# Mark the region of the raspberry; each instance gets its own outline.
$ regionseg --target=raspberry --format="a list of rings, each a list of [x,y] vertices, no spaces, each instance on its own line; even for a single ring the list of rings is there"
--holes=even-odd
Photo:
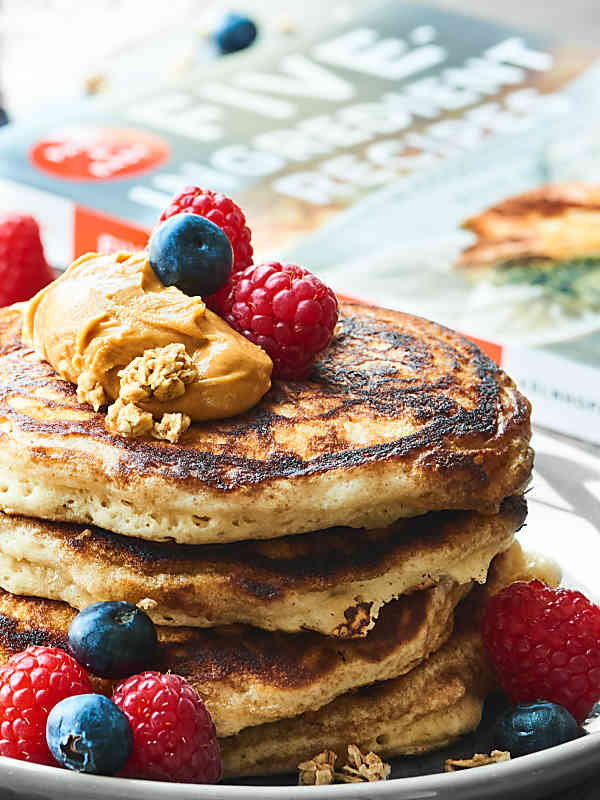
[[[113,699],[129,719],[133,732],[133,752],[122,773],[126,776],[180,782],[216,783],[221,777],[221,764],[219,747],[214,724],[208,710],[188,682],[178,675],[147,671],[121,681],[115,688]]]
[[[274,377],[297,380],[305,377],[317,355],[329,345],[338,317],[338,301],[333,291],[307,270],[297,265],[273,263],[252,267],[232,277],[224,287],[211,298],[210,306],[232,326],[250,340],[264,349],[274,361]]]
[[[539,698],[564,706],[580,722],[584,720],[600,697],[600,608],[592,603],[580,592],[562,589],[555,590],[537,580],[529,582],[515,582],[490,599],[483,622],[483,637],[494,663],[500,684],[510,697],[512,703],[531,702]]]
[[[17,302],[27,300],[56,277],[48,265],[45,258],[38,225],[33,217],[19,214],[12,214],[0,218],[0,307]]]
[[[46,742],[46,723],[49,713],[56,704],[67,697],[93,692],[85,670],[66,652],[57,648],[32,646],[11,657],[5,665],[0,668],[0,755],[48,765],[56,765]]]
[[[222,229],[227,236],[232,247],[234,256],[233,273],[238,272],[245,269],[253,263],[253,249],[250,242],[252,234],[246,224],[246,219],[240,207],[229,198],[222,194],[200,188],[196,186],[189,186],[173,198],[170,204],[160,216],[159,223],[178,213],[193,213],[205,217]]]

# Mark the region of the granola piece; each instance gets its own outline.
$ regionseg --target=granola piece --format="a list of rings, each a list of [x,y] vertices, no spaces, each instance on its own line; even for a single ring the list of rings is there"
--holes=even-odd
[[[152,431],[152,436],[157,439],[166,440],[172,443],[178,442],[181,437],[189,428],[191,423],[191,419],[188,415],[180,413],[165,413],[159,422],[154,423]]]
[[[183,344],[173,343],[166,346],[147,350],[140,356],[132,360],[129,365],[119,372],[120,384],[119,396],[126,402],[138,402],[153,399],[163,402],[178,398],[185,394],[186,387],[199,377],[193,361],[187,353]]]
[[[79,376],[77,383],[77,398],[79,403],[88,403],[97,412],[101,406],[107,404],[109,399],[105,393],[103,387],[95,378],[94,374],[90,371],[84,371]]]
[[[151,414],[140,409],[133,403],[125,403],[119,397],[108,409],[106,420],[106,425],[109,430],[119,434],[134,437],[141,437],[150,434],[153,429],[154,422]]]
[[[299,774],[298,785],[328,785],[334,783],[334,765],[337,757],[335,753],[331,751],[324,751],[311,759],[298,765]]]
[[[506,751],[493,750],[490,755],[476,753],[469,759],[447,759],[445,763],[445,771],[449,772],[477,767],[502,762],[509,761],[511,757],[510,752]]]
[[[145,411],[132,402],[126,403],[119,397],[108,409],[106,420],[106,427],[113,432],[132,437],[142,437],[148,435],[160,440],[166,440],[175,444],[188,429],[191,423],[191,418],[187,415],[180,413],[165,413],[159,422],[155,422],[151,413]]]
[[[154,610],[158,605],[157,601],[151,598],[144,598],[137,603],[136,602],[136,606],[144,612],[148,612]]]
[[[342,773],[338,776],[338,780],[345,783],[356,782],[373,782],[388,779],[391,772],[391,765],[384,761],[376,754],[371,752],[364,756],[356,745],[348,745],[348,763],[342,769]]]

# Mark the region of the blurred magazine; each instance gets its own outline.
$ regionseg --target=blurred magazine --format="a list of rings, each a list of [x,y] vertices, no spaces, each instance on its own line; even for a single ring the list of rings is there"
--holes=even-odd
[[[451,160],[421,175],[414,175],[370,196],[286,253],[286,257],[324,271],[331,285],[367,300],[433,319],[473,337],[505,368],[532,401],[537,424],[600,444],[600,140],[600,67],[594,67],[567,91],[574,113],[548,128],[508,137],[478,153]]]
[[[50,262],[63,268],[84,251],[140,248],[172,195],[192,183],[232,195],[247,213],[257,260],[282,256],[325,273],[338,290],[428,316],[488,342],[487,350],[506,367],[535,402],[537,422],[600,442],[599,350],[598,269],[594,260],[551,269],[538,257],[534,271],[526,253],[518,264],[500,262],[489,269],[460,266],[464,253],[477,239],[460,225],[508,197],[553,179],[600,176],[600,66],[593,66],[598,52],[421,4],[389,0],[364,9],[345,23],[322,30],[316,38],[224,58],[175,83],[156,87],[151,93],[106,104],[90,100],[39,114],[27,125],[10,125],[0,132],[0,211],[24,210],[39,217]]]

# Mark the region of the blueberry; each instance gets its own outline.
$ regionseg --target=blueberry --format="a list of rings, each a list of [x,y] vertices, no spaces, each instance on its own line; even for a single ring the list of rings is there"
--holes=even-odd
[[[257,34],[257,28],[254,22],[246,16],[231,12],[224,15],[220,22],[212,34],[214,42],[223,54],[229,54],[246,48],[252,44],[256,38]]]
[[[157,635],[153,623],[146,613],[130,603],[124,602],[100,602],[91,605],[80,612],[73,620],[69,629],[68,638],[71,651],[78,662],[85,668],[98,676],[113,679],[125,677],[153,666],[156,658],[157,644]]]
[[[104,775],[116,774],[125,764],[131,754],[133,743],[133,736],[131,726],[126,716],[113,701],[102,695],[94,694],[84,694],[69,697],[59,702],[51,711],[48,717],[46,727],[46,740],[51,753],[59,764],[74,771]]]
[[[182,291],[191,296],[205,296],[213,294],[225,284],[231,272],[233,264],[233,252],[226,234],[216,225],[202,216],[190,213],[180,213],[169,218],[159,226],[151,236],[149,244],[149,255],[150,263],[159,280],[166,286],[174,285]]]
[[[538,699],[535,703],[520,704],[511,709],[497,721],[493,732],[494,744],[498,749],[510,751],[512,756],[520,756],[539,751],[577,738],[581,732],[573,716],[562,706]]]

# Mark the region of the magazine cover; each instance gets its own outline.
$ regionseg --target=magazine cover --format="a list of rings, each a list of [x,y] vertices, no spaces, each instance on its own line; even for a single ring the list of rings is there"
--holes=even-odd
[[[406,176],[435,169],[444,159],[480,148],[487,139],[518,132],[523,138],[539,127],[548,127],[571,110],[567,98],[554,94],[588,67],[597,52],[555,43],[543,37],[422,4],[387,2],[364,9],[344,24],[319,30],[318,38],[267,54],[249,53],[202,69],[175,84],[158,87],[150,94],[122,99],[112,107],[88,101],[37,115],[35,123],[6,130],[0,136],[0,209],[25,208],[43,219],[46,248],[53,263],[60,268],[82,251],[141,245],[172,194],[190,182],[226,192],[251,212],[253,239],[258,258],[272,254],[297,241],[367,195]]]

